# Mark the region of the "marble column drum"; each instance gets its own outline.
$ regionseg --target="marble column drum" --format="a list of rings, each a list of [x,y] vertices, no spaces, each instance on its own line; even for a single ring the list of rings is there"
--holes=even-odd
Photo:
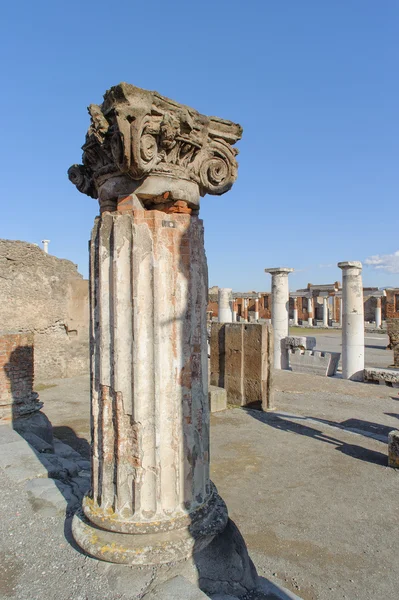
[[[227,523],[227,509],[209,480],[209,424],[206,310],[207,268],[204,250],[202,221],[198,217],[180,214],[167,215],[159,211],[134,210],[132,214],[105,213],[96,221],[91,240],[91,331],[92,371],[91,375],[92,455],[92,491],[83,499],[83,515],[74,516],[73,531],[75,539],[90,554],[111,562],[143,564],[167,562],[185,557],[205,546]]]

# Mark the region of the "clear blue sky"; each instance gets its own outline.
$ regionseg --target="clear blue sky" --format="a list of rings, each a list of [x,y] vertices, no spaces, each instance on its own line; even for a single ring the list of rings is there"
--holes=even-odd
[[[206,196],[200,210],[205,223],[210,285],[232,287],[236,290],[270,290],[270,276],[264,273],[264,267],[289,266],[298,270],[290,278],[291,290],[312,283],[328,283],[340,278],[337,261],[371,259],[364,269],[364,285],[399,286],[398,194],[399,188],[399,41],[399,4],[397,0],[272,0],[132,1],[106,2],[102,0],[16,1],[3,4],[0,41],[2,60],[1,212],[0,237],[37,242],[49,237],[51,254],[77,262],[80,270],[87,277],[87,243],[98,202],[79,193],[65,176],[70,165],[81,160],[81,148],[89,121],[86,105],[101,102],[104,91],[121,80],[159,92],[202,112],[239,122],[244,128],[239,157],[239,177],[231,192],[219,197]]]

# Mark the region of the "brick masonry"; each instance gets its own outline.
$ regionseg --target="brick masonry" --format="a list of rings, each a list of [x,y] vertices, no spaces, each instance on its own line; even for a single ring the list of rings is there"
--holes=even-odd
[[[33,391],[34,375],[34,358],[33,337],[33,333],[4,334],[0,333],[0,422],[5,421],[9,421],[20,416],[34,412],[40,408],[41,404],[37,401],[38,395]]]

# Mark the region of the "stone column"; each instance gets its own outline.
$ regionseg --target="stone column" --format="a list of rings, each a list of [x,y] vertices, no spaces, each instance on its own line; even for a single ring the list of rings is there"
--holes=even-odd
[[[259,319],[259,300],[257,297],[255,300],[255,312],[254,317],[257,322]]]
[[[288,354],[284,344],[281,341],[288,336],[289,330],[289,297],[288,274],[294,270],[283,266],[279,268],[273,268],[265,269],[265,272],[272,274],[272,295],[271,318],[271,323],[273,327],[274,337],[274,367],[277,369],[288,369]]]
[[[343,304],[342,295],[339,299],[339,325],[342,329],[343,321]]]
[[[107,91],[102,106],[90,105],[91,122],[83,149],[83,165],[72,166],[67,174],[80,191],[99,199],[101,216],[96,219],[90,245],[92,486],[71,526],[76,542],[90,555],[109,562],[132,564],[154,564],[175,561],[202,549],[227,526],[227,509],[209,479],[209,424],[207,339],[206,316],[208,285],[202,221],[198,218],[199,198],[207,193],[220,195],[229,190],[238,174],[233,145],[241,137],[241,128],[231,122],[200,114],[159,95],[124,83]]]
[[[357,261],[339,262],[338,267],[342,269],[343,273],[342,292],[343,310],[342,321],[342,375],[344,379],[350,379],[356,381],[363,381],[364,375],[364,311],[362,277],[362,263]]]
[[[218,323],[228,323],[232,322],[232,315],[231,298],[232,288],[219,288],[218,293]]]
[[[323,297],[323,327],[328,327],[328,297]]]
[[[376,328],[381,328],[382,322],[382,304],[381,297],[377,297],[376,299],[375,318],[375,324]]]
[[[307,301],[308,307],[307,306],[308,313],[308,326],[311,327],[313,326],[313,297],[311,296],[310,295],[307,299],[308,303]]]
[[[50,240],[42,240],[43,247],[43,251],[46,253],[48,253],[48,246],[50,242]]]
[[[237,322],[237,317],[238,305],[237,300],[233,300],[233,307],[232,320],[233,322]]]
[[[246,323],[248,320],[248,302],[247,298],[243,298],[243,318]]]
[[[298,326],[298,304],[297,297],[293,297],[294,304],[293,315],[293,324],[294,326]]]

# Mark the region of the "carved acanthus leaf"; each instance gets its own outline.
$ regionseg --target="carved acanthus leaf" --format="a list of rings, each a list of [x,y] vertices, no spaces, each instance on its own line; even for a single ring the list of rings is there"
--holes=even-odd
[[[241,136],[242,130],[240,126],[229,121],[202,115],[193,109],[179,104],[154,92],[150,92],[124,83],[107,90],[102,106],[92,104],[88,107],[91,121],[83,148],[83,165],[74,165],[68,173],[71,180],[81,192],[96,197],[107,178],[123,174],[136,181],[145,180],[149,175],[162,176],[176,180],[185,180],[197,185],[199,194],[223,194],[232,186],[237,176],[236,150],[233,146]]]

